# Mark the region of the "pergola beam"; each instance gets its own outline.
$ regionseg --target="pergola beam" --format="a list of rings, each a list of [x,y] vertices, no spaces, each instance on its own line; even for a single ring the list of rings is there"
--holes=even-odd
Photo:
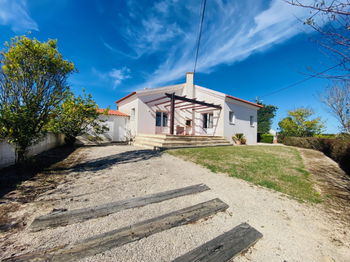
[[[187,107],[177,108],[181,110],[192,109],[202,109],[207,108],[207,106],[197,105],[189,105],[191,106],[186,105],[186,106]]]
[[[183,103],[189,103],[185,101],[181,101],[176,103],[175,102],[175,106],[176,106]],[[170,106],[170,102],[167,106],[166,104],[165,107],[169,107]]]
[[[157,106],[168,103],[171,101],[169,100],[159,103],[153,105],[153,106]]]
[[[161,96],[163,97],[159,97],[155,99],[145,102],[147,104],[157,101],[161,100],[165,98],[167,98],[167,96]]]
[[[184,101],[189,102],[193,104],[203,105],[204,106],[220,109],[223,108],[219,105],[211,104],[212,103],[207,103],[203,101],[198,101],[194,99],[187,98],[182,96],[175,95],[173,92],[173,94],[165,93],[165,95],[175,101],[176,100]]]

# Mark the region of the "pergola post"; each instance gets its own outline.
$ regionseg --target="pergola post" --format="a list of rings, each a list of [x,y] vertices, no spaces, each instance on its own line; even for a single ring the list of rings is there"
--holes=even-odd
[[[170,134],[173,135],[174,135],[174,131],[175,117],[175,93],[173,93],[171,94],[170,107],[171,116],[170,123]]]

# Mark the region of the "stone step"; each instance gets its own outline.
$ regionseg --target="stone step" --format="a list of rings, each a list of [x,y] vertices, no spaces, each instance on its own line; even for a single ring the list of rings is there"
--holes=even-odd
[[[156,143],[228,143],[230,142],[225,139],[216,139],[211,140],[207,139],[208,140],[174,140],[161,140],[142,138],[136,138],[135,141],[139,143],[147,142]]]
[[[231,144],[227,141],[203,141],[199,142],[195,141],[187,142],[179,141],[175,141],[177,142],[167,142],[161,143],[164,145],[162,146],[171,145],[180,145],[185,144],[183,145],[189,144],[193,145],[200,144]]]
[[[224,139],[224,137],[220,136],[206,136],[202,135],[198,136],[185,136],[167,135],[160,134],[155,135],[151,135],[139,134],[141,135],[137,135],[136,138],[142,138],[157,139],[176,140],[181,139],[192,140],[211,139]]]
[[[184,144],[182,145],[163,146],[158,148],[163,149],[168,149],[185,148],[189,148],[206,147],[212,147],[229,146],[233,146],[230,144],[200,144],[194,145],[186,144]]]
[[[139,143],[135,142],[134,145],[135,146],[149,149],[153,149],[157,148],[162,149],[181,148],[196,147],[204,147],[223,146],[232,146],[232,144],[228,143],[211,143],[203,144],[199,143],[195,144],[184,143],[180,144],[172,144],[146,143]]]
[[[138,136],[134,139],[136,140],[143,141],[152,141],[156,142],[167,141],[219,141],[226,140],[225,138],[221,137],[180,137],[169,137],[163,138],[165,137],[150,137],[142,136]]]
[[[221,136],[179,136],[163,134],[152,135],[143,134],[139,134],[141,135],[136,136],[134,144],[136,146],[152,149],[157,148],[177,148],[194,147],[217,146],[228,146],[233,144]]]

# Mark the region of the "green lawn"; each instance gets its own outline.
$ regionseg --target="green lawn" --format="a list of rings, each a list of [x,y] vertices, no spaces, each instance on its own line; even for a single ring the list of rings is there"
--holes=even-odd
[[[258,185],[273,189],[277,191],[285,193],[301,201],[307,201],[317,203],[322,201],[320,194],[314,190],[310,175],[303,165],[302,159],[299,153],[296,149],[290,147],[276,146],[235,146],[229,147],[212,147],[183,149],[167,150],[169,154],[183,158],[183,159],[192,161],[209,169],[214,172],[219,172],[226,173],[234,177],[240,178]]]

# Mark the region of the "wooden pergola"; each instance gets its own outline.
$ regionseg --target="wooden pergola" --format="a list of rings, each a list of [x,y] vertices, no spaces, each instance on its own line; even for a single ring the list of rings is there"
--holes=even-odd
[[[193,111],[204,110],[210,108],[216,110],[220,110],[222,109],[221,105],[217,105],[212,103],[208,103],[204,101],[200,101],[195,98],[188,98],[185,96],[181,96],[177,95],[174,93],[165,93],[165,95],[149,101],[145,102],[147,104],[151,104],[151,106],[157,106],[161,105],[165,107],[169,107],[170,105],[170,134],[174,135],[175,113],[175,109],[183,110],[187,110],[191,109]]]

